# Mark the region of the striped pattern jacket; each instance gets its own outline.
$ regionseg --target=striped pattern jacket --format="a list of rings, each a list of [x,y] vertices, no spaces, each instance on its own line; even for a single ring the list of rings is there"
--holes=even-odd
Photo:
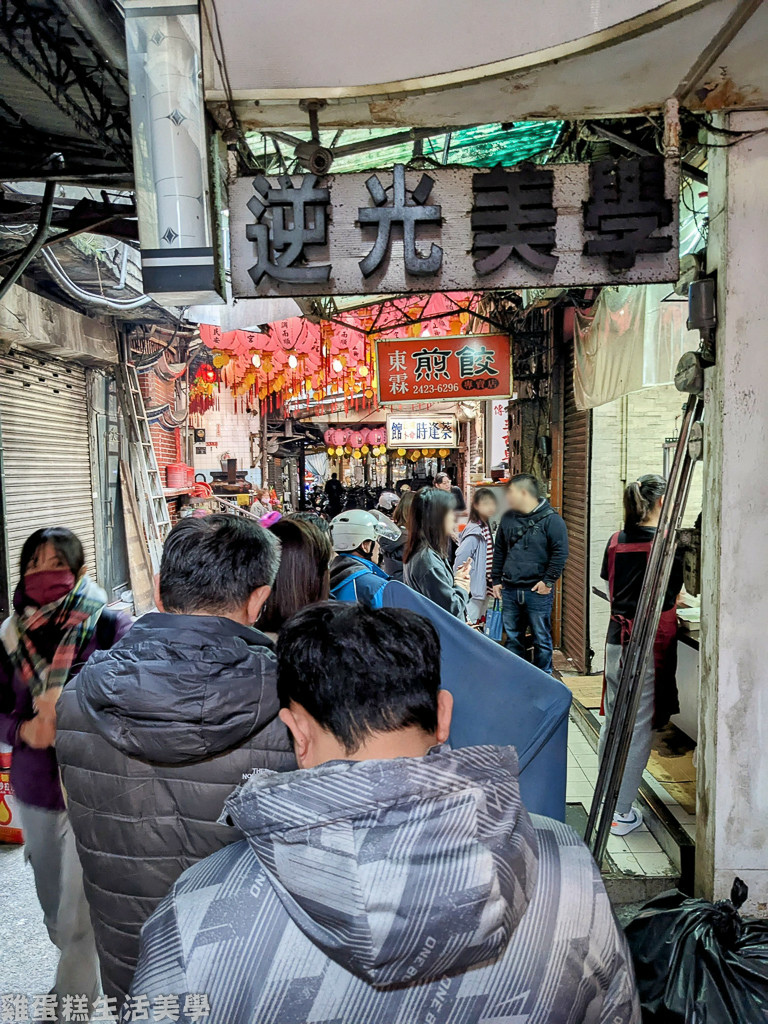
[[[332,763],[310,770],[254,776],[229,799],[226,812],[247,838],[224,849],[185,872],[143,930],[141,958],[123,1019],[129,1020],[154,1001],[178,995],[182,1021],[198,1020],[202,999],[208,1024],[611,1024],[638,1024],[640,1017],[631,962],[595,864],[581,840],[563,823],[529,816],[519,800],[514,749],[477,746],[456,751],[438,747],[424,758]]]

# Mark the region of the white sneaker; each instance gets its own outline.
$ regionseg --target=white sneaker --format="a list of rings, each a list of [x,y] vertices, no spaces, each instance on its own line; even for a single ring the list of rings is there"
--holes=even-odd
[[[633,806],[628,814],[615,814],[610,831],[613,836],[624,836],[639,827],[643,824],[643,818],[639,811]]]

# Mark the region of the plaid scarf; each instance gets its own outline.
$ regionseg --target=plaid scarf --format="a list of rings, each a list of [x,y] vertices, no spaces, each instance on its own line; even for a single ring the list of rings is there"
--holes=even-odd
[[[76,657],[93,637],[100,616],[106,603],[106,594],[84,574],[78,581],[73,589],[57,601],[41,607],[24,606],[23,594],[20,601],[14,601],[17,610],[0,626],[0,639],[21,678],[30,689],[33,698],[38,698],[48,691],[62,688],[66,683]],[[36,634],[41,630],[50,630],[62,636],[50,663],[41,655],[37,647]]]

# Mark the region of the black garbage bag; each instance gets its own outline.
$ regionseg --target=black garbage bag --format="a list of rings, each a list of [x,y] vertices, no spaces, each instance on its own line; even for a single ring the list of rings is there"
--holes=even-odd
[[[738,878],[734,881],[730,899],[715,903],[686,897],[678,891],[666,893],[649,902],[625,929],[633,957],[645,1024],[768,1024],[768,920],[743,920],[738,911],[748,896],[747,885]]]

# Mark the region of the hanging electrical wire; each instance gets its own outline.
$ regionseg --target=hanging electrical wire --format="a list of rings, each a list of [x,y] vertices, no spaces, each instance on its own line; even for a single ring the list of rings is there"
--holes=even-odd
[[[47,248],[43,248],[40,253],[49,270],[62,288],[72,297],[88,305],[119,311],[131,310],[143,307],[153,301],[149,295],[144,294],[128,299],[117,299],[90,292],[82,288],[73,281],[66,272],[55,255]]]

